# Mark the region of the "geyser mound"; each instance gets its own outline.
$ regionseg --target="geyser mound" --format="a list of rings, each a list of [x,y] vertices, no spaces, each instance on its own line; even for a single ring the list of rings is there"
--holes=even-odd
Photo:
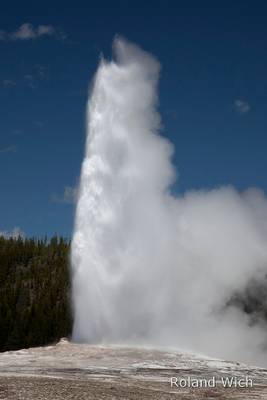
[[[173,197],[169,190],[176,176],[171,161],[173,146],[159,134],[161,124],[157,109],[157,87],[160,65],[152,56],[122,39],[116,39],[114,43],[115,59],[109,62],[102,60],[95,77],[93,88],[88,105],[88,130],[85,155],[82,168],[72,248],[74,323],[73,338],[78,341],[97,343],[133,343],[170,346],[204,352],[221,357],[263,363],[266,356],[263,351],[266,344],[266,324],[262,318],[252,319],[232,298],[246,290],[252,280],[261,281],[265,278],[267,267],[267,200],[260,190],[252,189],[240,194],[232,186],[209,191],[192,191],[179,198]]]

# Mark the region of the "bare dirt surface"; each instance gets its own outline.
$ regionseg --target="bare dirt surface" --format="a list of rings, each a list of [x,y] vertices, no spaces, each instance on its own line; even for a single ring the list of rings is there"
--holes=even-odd
[[[242,400],[251,399],[261,399],[267,400],[267,370],[238,363],[229,362],[193,355],[188,353],[168,352],[149,349],[111,346],[106,347],[75,344],[63,340],[56,345],[39,348],[34,348],[0,354],[0,399],[17,400],[51,400],[64,399],[128,400],[151,399],[155,400],[176,399],[211,399],[238,399]],[[191,386],[196,380],[202,379],[205,385],[206,380],[215,377],[215,387],[172,387],[170,382],[172,377],[176,377],[179,383],[181,379],[191,378]],[[252,380],[253,384],[246,387],[233,386],[224,388],[222,379],[227,377],[240,379],[247,377]]]

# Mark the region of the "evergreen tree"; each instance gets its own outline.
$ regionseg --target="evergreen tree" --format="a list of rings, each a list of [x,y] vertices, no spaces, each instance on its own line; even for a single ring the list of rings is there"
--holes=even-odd
[[[0,237],[0,351],[13,350],[26,347],[42,345],[58,341],[61,337],[70,335],[72,326],[70,302],[70,287],[69,256],[70,242],[56,236],[49,241],[37,239],[9,238]]]

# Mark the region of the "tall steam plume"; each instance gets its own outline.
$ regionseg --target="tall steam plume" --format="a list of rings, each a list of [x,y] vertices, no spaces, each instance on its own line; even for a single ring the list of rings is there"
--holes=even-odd
[[[249,314],[242,305],[242,297],[247,290],[258,292],[258,282],[263,282],[267,271],[267,201],[261,190],[251,189],[239,194],[232,186],[209,191],[191,191],[178,198],[171,196],[170,188],[175,179],[175,172],[171,160],[173,145],[159,134],[161,124],[157,108],[157,87],[160,65],[152,56],[122,39],[116,39],[114,43],[114,61],[109,62],[102,60],[95,77],[92,93],[88,105],[88,119],[86,149],[82,168],[72,248],[74,323],[73,340],[95,343],[121,343],[168,346],[195,351],[226,358],[243,360],[260,364],[264,364],[267,333],[266,325],[261,315]]]

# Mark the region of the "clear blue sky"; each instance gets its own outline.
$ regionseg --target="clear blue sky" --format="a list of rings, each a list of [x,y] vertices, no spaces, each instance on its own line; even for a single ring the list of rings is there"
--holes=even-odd
[[[177,194],[192,188],[208,188],[232,183],[239,191],[254,185],[267,191],[267,7],[267,2],[242,0],[220,1],[84,1],[71,2],[27,2],[15,1],[1,5],[0,22],[0,178],[1,186],[0,209],[0,231],[8,231],[18,226],[28,235],[42,236],[57,233],[70,236],[72,231],[74,208],[71,202],[71,189],[77,183],[82,159],[85,134],[85,110],[88,85],[97,67],[100,53],[110,58],[112,40],[116,34],[120,34],[157,56],[162,65],[160,88],[160,105],[164,126],[164,134],[174,143],[176,150],[174,161],[180,176],[175,188]]]

